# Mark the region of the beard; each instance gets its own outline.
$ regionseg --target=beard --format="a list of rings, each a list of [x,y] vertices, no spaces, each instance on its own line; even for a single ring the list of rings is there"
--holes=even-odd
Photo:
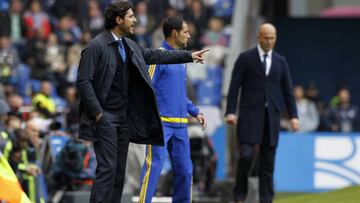
[[[118,30],[125,35],[130,35],[134,34],[135,25],[132,25],[128,26],[124,24],[120,24],[122,25],[118,25]]]
[[[178,39],[177,44],[181,50],[182,49],[183,49],[187,47],[187,42],[183,42],[179,40]]]
[[[182,43],[182,49],[186,48],[187,46],[187,42],[183,42],[185,43]]]

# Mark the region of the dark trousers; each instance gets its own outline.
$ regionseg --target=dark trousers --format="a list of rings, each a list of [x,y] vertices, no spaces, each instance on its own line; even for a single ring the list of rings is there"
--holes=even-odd
[[[123,189],[126,168],[126,164],[129,141],[127,134],[128,128],[127,122],[121,123],[121,119],[117,116],[103,111],[102,119],[96,124],[96,134],[100,139],[94,143],[94,148],[97,160],[96,177],[93,183],[90,200],[91,203],[120,203]]]
[[[259,189],[260,203],[271,203],[273,199],[274,195],[273,182],[273,176],[275,160],[276,147],[270,145],[269,128],[269,120],[266,112],[264,127],[264,132],[262,142],[258,147],[254,144],[240,144],[239,148],[240,152],[238,162],[234,191],[234,197],[235,201],[245,201],[248,190],[248,176],[254,160],[258,153],[258,161]]]

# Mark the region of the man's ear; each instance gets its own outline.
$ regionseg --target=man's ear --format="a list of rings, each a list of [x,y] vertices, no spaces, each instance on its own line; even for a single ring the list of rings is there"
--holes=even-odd
[[[117,24],[122,24],[124,20],[119,16],[117,16],[116,19],[115,19]]]
[[[174,28],[171,32],[171,36],[176,38],[178,34],[178,33]]]

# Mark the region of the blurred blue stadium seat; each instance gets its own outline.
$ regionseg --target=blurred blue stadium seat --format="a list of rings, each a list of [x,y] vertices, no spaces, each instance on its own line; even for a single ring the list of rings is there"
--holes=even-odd
[[[70,138],[66,136],[52,135],[48,137],[50,149],[51,155],[53,159],[55,159],[57,155],[65,145],[68,141]]]
[[[210,80],[206,80],[201,83],[198,84],[196,92],[197,100],[197,104],[202,105],[214,105],[219,106],[221,101],[221,86],[220,84],[216,84],[216,82]]]

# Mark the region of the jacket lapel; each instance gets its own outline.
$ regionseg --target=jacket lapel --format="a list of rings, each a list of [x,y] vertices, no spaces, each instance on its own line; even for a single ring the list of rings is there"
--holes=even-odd
[[[274,60],[274,51],[272,51],[271,58],[271,64],[269,72],[270,73],[266,76],[269,77],[273,71],[274,67],[276,66],[273,64],[277,62]]]
[[[279,70],[278,60],[276,59],[278,59],[274,51],[272,53],[272,61],[270,69],[268,76],[270,76],[279,71],[278,68]]]
[[[141,75],[151,88],[152,88],[152,86],[150,78],[146,69],[146,65],[142,65],[142,64],[139,59],[139,58],[143,56],[138,56],[137,53],[139,53],[135,51],[133,46],[131,46],[131,41],[124,37],[125,40],[127,45],[128,45],[130,56],[131,54],[131,60],[134,65],[139,71]],[[145,67],[142,67],[143,66]]]
[[[265,75],[265,71],[260,59],[259,53],[257,49],[257,47],[255,47],[251,52],[251,56],[252,56],[256,65],[256,68],[260,70],[258,71],[262,71],[260,72]]]

